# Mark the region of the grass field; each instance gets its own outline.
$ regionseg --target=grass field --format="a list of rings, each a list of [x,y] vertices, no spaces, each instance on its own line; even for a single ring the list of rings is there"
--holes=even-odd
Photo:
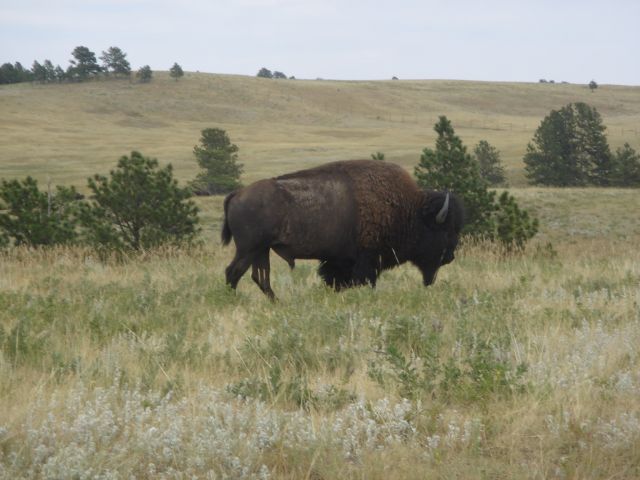
[[[85,187],[87,175],[108,172],[120,157],[135,149],[175,166],[179,179],[192,179],[197,167],[191,150],[198,143],[201,129],[212,127],[224,128],[240,149],[240,161],[246,165],[245,182],[330,160],[367,158],[375,151],[384,151],[387,159],[411,168],[418,162],[422,149],[434,143],[433,127],[439,115],[447,115],[469,149],[483,138],[501,151],[509,182],[516,187],[524,184],[522,157],[535,130],[546,114],[571,102],[584,101],[596,107],[608,128],[609,140],[614,149],[626,142],[640,150],[640,87],[600,86],[594,94],[584,85],[469,82],[453,81],[278,81],[246,77],[189,73],[177,83],[165,73],[157,73],[150,84],[130,83],[126,80],[57,85],[38,85],[24,84],[0,86],[0,178],[36,175],[42,183],[48,176],[55,182]]]
[[[321,286],[311,262],[303,262],[291,273],[284,262],[274,259],[273,285],[281,301],[272,305],[246,277],[235,295],[224,287],[223,270],[233,252],[212,243],[190,250],[168,250],[123,262],[99,262],[91,251],[65,249],[42,252],[16,250],[2,256],[0,268],[0,475],[8,478],[140,478],[412,478],[637,478],[640,474],[640,354],[640,255],[639,194],[626,190],[536,190],[520,198],[544,220],[540,239],[522,256],[504,258],[487,245],[465,245],[454,263],[444,268],[434,286],[424,289],[416,270],[406,266],[382,275],[377,289],[359,288],[337,294]]]
[[[174,164],[183,180],[195,173],[190,151],[202,127],[223,126],[240,146],[248,180],[335,158],[365,157],[377,149],[408,167],[416,162],[420,149],[433,141],[431,126],[442,112],[466,127],[456,128],[468,145],[483,137],[502,150],[518,202],[541,218],[541,231],[523,255],[504,257],[490,245],[463,244],[453,263],[443,268],[434,286],[422,288],[418,271],[408,265],[383,274],[375,290],[365,287],[334,293],[320,284],[313,262],[300,262],[293,271],[273,256],[272,285],[281,301],[271,304],[247,276],[234,294],[225,287],[223,271],[234,251],[218,245],[221,197],[199,198],[204,244],[188,249],[149,252],[136,258],[102,260],[82,247],[35,251],[16,249],[0,254],[0,478],[70,478],[425,479],[640,479],[640,224],[640,194],[637,190],[523,188],[519,155],[544,113],[569,101],[592,99],[611,129],[610,142],[634,141],[615,132],[639,127],[638,89],[602,86],[595,94],[573,85],[511,85],[452,82],[268,82],[255,79],[194,74],[177,83],[161,77],[148,86],[113,82],[45,87],[21,85],[0,88],[2,129],[0,177],[50,174],[55,183],[80,184],[89,173],[108,170],[119,154],[134,148]],[[470,121],[512,121],[514,128],[484,129]]]

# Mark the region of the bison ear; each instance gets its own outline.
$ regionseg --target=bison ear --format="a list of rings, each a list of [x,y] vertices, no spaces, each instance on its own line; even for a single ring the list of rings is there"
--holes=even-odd
[[[450,197],[449,191],[445,194],[440,192],[428,192],[425,196],[425,201],[422,212],[424,220],[428,222],[434,222],[437,224],[442,224],[446,222],[449,213]]]

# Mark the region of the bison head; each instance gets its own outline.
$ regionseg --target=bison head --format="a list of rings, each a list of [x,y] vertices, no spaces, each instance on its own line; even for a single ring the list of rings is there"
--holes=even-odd
[[[463,224],[463,208],[459,199],[450,193],[428,191],[424,193],[424,199],[417,224],[417,239],[414,252],[411,261],[420,269],[423,276],[423,282],[425,286],[432,284],[435,280],[439,268],[453,261],[455,257],[454,253],[458,244],[460,232]]]

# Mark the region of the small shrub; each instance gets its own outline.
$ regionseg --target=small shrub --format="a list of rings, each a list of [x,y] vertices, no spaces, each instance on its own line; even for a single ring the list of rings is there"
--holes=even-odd
[[[623,147],[618,148],[613,158],[613,166],[611,174],[610,183],[612,186],[623,187],[640,187],[640,155],[626,142]]]
[[[520,251],[524,250],[526,243],[537,233],[539,224],[537,218],[530,219],[528,212],[520,209],[517,204],[514,198],[505,191],[500,196],[498,200],[498,209],[496,213],[496,226],[497,238],[506,252]]]
[[[447,401],[482,401],[491,396],[507,397],[524,390],[523,376],[527,369],[525,364],[514,365],[511,360],[502,353],[506,348],[500,338],[484,339],[476,332],[469,332],[467,326],[459,332],[457,342],[457,352],[450,356],[445,356],[441,350],[441,333],[432,329],[430,330],[417,317],[409,325],[405,320],[398,325],[395,320],[390,320],[391,327],[382,337],[383,347],[377,350],[379,357],[368,363],[368,376],[382,386],[390,384],[397,388],[398,393],[405,398],[418,399],[427,395]]]
[[[23,364],[31,361],[36,362],[46,350],[47,338],[43,333],[44,328],[38,321],[28,317],[22,317],[7,334],[0,336],[2,351],[13,364]]]
[[[170,72],[170,77],[174,78],[177,81],[179,78],[184,76],[184,72],[180,65],[175,62],[174,61],[174,65],[171,67]]]
[[[262,67],[259,71],[256,76],[260,78],[269,78],[269,79],[273,78],[273,72],[265,67]]]
[[[146,65],[142,67],[137,71],[136,76],[139,80],[139,81],[143,83],[147,83],[151,81],[153,74],[153,73],[149,65]]]
[[[348,329],[349,322],[342,315],[330,316],[307,312],[299,315],[283,316],[278,314],[255,317],[251,326],[256,334],[248,336],[239,351],[240,362],[232,366],[232,371],[240,374],[244,377],[226,387],[229,392],[245,397],[257,398],[266,401],[276,401],[301,407],[333,408],[352,398],[349,393],[333,386],[313,389],[309,384],[309,379],[319,371],[334,372],[341,368],[347,378],[354,371],[355,352],[344,343],[343,336]]]
[[[15,180],[7,181],[3,180],[0,186],[0,210],[4,210],[0,215],[0,246],[7,246],[10,237],[15,245],[25,245],[35,247],[71,243],[76,239],[77,209],[77,200],[79,196],[73,187],[56,187],[55,193],[40,192],[36,180],[29,176],[24,181]]]
[[[407,355],[403,353],[394,345],[389,345],[384,352],[384,359],[387,363],[387,368],[391,371],[391,375],[393,379],[398,386],[398,393],[404,398],[416,399],[424,394],[433,393],[437,386],[438,376],[440,372],[439,355],[438,351],[429,351],[427,356],[423,358],[418,356],[414,353]],[[372,364],[369,374],[371,378],[379,380],[384,378],[384,374],[380,371],[376,372],[376,365]]]
[[[482,339],[474,339],[467,346],[465,355],[457,361],[452,357],[447,363],[441,386],[445,396],[468,402],[476,402],[485,400],[492,395],[503,397],[508,397],[515,393],[524,391],[523,375],[528,371],[525,363],[513,365],[510,360],[502,357],[499,346],[490,341]]]
[[[119,161],[116,169],[111,171],[109,178],[97,174],[88,180],[88,185],[93,194],[91,202],[83,206],[81,217],[86,236],[90,243],[109,249],[124,250],[138,250],[156,247],[163,244],[178,244],[192,241],[198,232],[198,209],[190,198],[191,194],[190,188],[180,188],[174,179],[171,165],[159,169],[157,160],[145,157],[138,152],[133,151],[130,157],[123,156]]]

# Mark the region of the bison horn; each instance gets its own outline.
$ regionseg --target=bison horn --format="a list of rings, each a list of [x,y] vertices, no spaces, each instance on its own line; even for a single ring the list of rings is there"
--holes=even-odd
[[[439,225],[445,222],[448,213],[449,203],[449,193],[447,192],[445,200],[443,205],[440,211],[437,213],[436,217],[436,221]]]

